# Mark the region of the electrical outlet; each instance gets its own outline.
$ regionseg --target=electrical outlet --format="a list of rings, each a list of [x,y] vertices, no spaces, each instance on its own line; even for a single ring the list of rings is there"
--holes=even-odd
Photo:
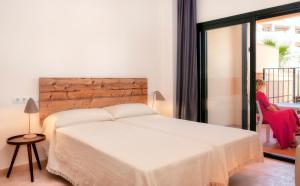
[[[30,97],[25,96],[23,97],[17,97],[13,98],[12,102],[14,103],[12,104],[26,104],[27,100],[28,101]]]
[[[19,97],[15,97],[17,98],[13,98],[12,101],[13,104],[20,104],[21,100]]]

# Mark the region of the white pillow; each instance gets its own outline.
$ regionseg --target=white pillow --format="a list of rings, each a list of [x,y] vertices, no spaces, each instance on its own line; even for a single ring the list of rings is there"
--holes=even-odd
[[[116,119],[128,117],[138,116],[145,115],[149,115],[156,114],[158,113],[148,106],[144,104],[138,103],[133,103],[129,104],[121,104],[113,106],[106,107],[102,108],[106,110],[114,117],[112,118]]]
[[[105,121],[109,121],[113,119],[112,115],[107,111],[103,109],[94,108],[92,109],[77,109],[65,111],[58,112],[51,115],[46,118],[44,122],[45,124],[50,123],[55,123],[56,127],[57,128],[74,124],[89,122]]]

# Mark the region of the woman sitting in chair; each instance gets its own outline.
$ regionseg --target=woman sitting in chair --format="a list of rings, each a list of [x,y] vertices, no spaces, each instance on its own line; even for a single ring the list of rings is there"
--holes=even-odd
[[[265,82],[263,80],[260,79],[256,80],[256,100],[258,101],[262,111],[263,117],[263,122],[269,124],[273,132],[274,139],[275,137],[283,150],[284,149],[290,147],[295,148],[298,144],[295,137],[296,133],[300,130],[298,129],[299,125],[299,121],[298,117],[293,109],[280,109],[275,105],[270,103],[265,95],[262,90],[265,86]]]

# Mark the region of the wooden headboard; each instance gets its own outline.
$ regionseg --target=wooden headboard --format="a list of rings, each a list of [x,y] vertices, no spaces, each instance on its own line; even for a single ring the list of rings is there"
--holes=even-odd
[[[82,108],[97,108],[119,104],[124,103],[147,103],[147,78],[39,78],[39,99],[40,119],[41,123],[50,114],[60,111]]]

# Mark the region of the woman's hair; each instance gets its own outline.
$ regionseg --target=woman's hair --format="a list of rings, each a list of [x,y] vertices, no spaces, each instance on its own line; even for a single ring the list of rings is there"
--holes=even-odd
[[[261,79],[257,79],[256,82],[256,91],[260,89],[264,84],[265,86],[265,81]]]

